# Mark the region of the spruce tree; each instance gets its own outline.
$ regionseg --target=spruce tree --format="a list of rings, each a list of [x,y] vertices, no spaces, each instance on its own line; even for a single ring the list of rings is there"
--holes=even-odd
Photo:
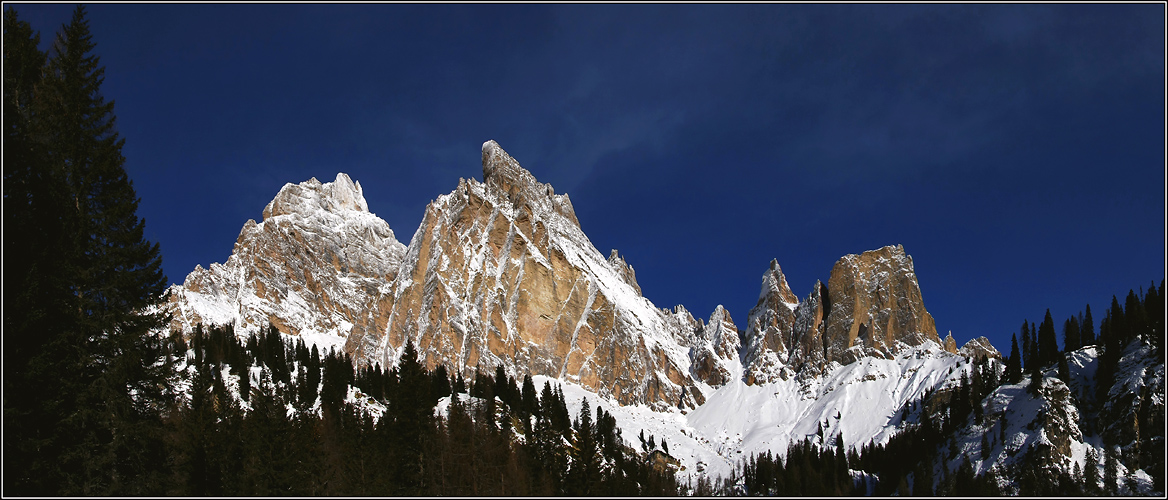
[[[1047,308],[1043,321],[1039,327],[1038,333],[1039,345],[1039,354],[1040,364],[1046,366],[1057,361],[1059,351],[1056,336],[1054,322],[1049,310]]]
[[[1018,346],[1017,335],[1013,333],[1012,337],[1010,354],[1007,360],[1007,376],[1010,384],[1014,384],[1020,381],[1022,372],[1021,367],[1021,357]]]
[[[13,276],[5,275],[6,290],[20,290],[5,306],[6,373],[25,388],[6,395],[6,421],[12,416],[15,453],[5,461],[24,456],[25,444],[40,451],[5,471],[17,474],[5,482],[28,494],[145,494],[154,492],[165,461],[161,440],[161,410],[168,404],[174,373],[166,359],[164,337],[150,333],[166,324],[163,312],[150,312],[162,299],[165,283],[158,246],[144,239],[144,222],[136,216],[138,199],[124,169],[123,143],[115,128],[114,103],[105,101],[100,89],[104,76],[82,5],[75,8],[71,21],[60,29],[38,81],[29,70],[42,57],[33,49],[36,40],[10,9],[5,16],[5,261],[32,255]],[[21,417],[37,420],[26,428]],[[12,225],[13,217],[29,218]],[[21,400],[31,394],[36,401]]]
[[[1089,304],[1087,304],[1085,310],[1084,316],[1080,322],[1080,326],[1081,344],[1085,346],[1088,345],[1096,345],[1097,342],[1094,327],[1094,325]]]
[[[1148,320],[1141,299],[1134,290],[1130,290],[1125,302],[1125,321],[1128,331],[1125,342],[1140,336],[1147,335]]]
[[[1086,459],[1083,473],[1084,473],[1085,492],[1092,495],[1097,494],[1099,487],[1099,479],[1098,462],[1095,454],[1090,448],[1086,452]]]
[[[1148,323],[1147,331],[1150,337],[1149,342],[1157,352],[1162,352],[1164,341],[1164,298],[1159,293],[1153,281],[1148,289],[1144,298],[1144,308]]]
[[[1063,330],[1064,336],[1064,352],[1071,352],[1081,347],[1081,341],[1078,320],[1073,315],[1065,321]]]
[[[571,457],[567,493],[574,496],[586,496],[591,494],[595,485],[600,476],[600,457],[596,437],[593,430],[591,411],[588,401],[584,398],[573,434],[572,447],[569,453]]]
[[[1034,351],[1033,342],[1031,338],[1028,322],[1024,320],[1021,329],[1023,364],[1023,368],[1029,371],[1035,362],[1034,357]]]

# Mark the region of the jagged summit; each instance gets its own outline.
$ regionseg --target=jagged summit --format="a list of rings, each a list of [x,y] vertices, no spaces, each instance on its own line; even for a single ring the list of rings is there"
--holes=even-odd
[[[483,143],[482,156],[482,165],[484,177],[484,183],[496,185],[513,195],[518,190],[536,189],[546,186],[546,194],[551,195],[555,193],[549,186],[539,183],[535,177],[504,150],[493,140]]]
[[[764,274],[759,302],[750,312],[744,342],[747,383],[771,382],[797,374],[803,378],[823,373],[829,363],[848,364],[864,357],[873,356],[889,359],[904,346],[917,346],[929,341],[956,353],[954,342],[944,343],[937,335],[932,316],[925,310],[911,259],[900,244],[842,257],[834,266],[827,283],[817,282],[805,301],[799,303],[790,291],[776,260]]]
[[[764,274],[759,299],[759,303],[763,303],[769,300],[776,300],[790,304],[798,304],[798,298],[791,290],[787,282],[777,259],[772,259],[768,272]]]
[[[370,333],[384,331],[389,315],[387,282],[394,280],[405,249],[384,220],[369,212],[360,184],[341,172],[333,182],[323,183],[314,178],[298,184],[286,184],[263,210],[263,221],[248,220],[241,230],[231,255],[224,264],[214,263],[207,270],[198,265],[181,286],[172,286],[168,309],[173,315],[171,328],[189,334],[196,324],[233,326],[238,336],[257,332],[271,324],[284,334],[299,336],[323,349],[342,348],[353,337],[361,338]]]
[[[290,214],[311,215],[313,211],[322,210],[333,213],[340,213],[346,210],[369,212],[360,183],[353,182],[346,173],[338,173],[334,182],[322,183],[314,177],[298,184],[286,183],[276,196],[263,210],[263,220],[276,216]]]

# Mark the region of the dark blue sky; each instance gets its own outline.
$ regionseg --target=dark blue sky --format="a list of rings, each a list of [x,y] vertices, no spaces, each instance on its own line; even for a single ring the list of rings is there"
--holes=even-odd
[[[161,244],[168,279],[180,283],[195,265],[225,261],[245,220],[255,218],[284,183],[333,178],[341,170],[362,183],[369,206],[408,244],[429,201],[454,189],[460,177],[481,179],[480,145],[494,138],[540,180],[570,194],[583,228],[601,253],[617,248],[635,268],[645,295],[661,308],[680,303],[705,318],[720,302],[743,328],[770,259],[777,258],[796,294],[804,297],[842,255],[900,243],[913,258],[925,302],[942,336],[951,329],[959,343],[983,334],[1005,351],[1024,317],[1038,323],[1048,307],[1058,323],[1090,302],[1097,322],[1111,296],[1165,277],[1164,5],[134,5],[100,4],[88,6],[91,29],[107,74],[102,93],[114,101],[129,174],[134,181],[149,238]],[[15,5],[48,45],[73,5]]]

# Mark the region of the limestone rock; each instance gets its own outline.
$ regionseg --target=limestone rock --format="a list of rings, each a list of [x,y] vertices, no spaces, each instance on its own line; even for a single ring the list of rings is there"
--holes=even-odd
[[[957,352],[973,360],[979,360],[989,358],[1001,359],[1002,357],[1000,353],[990,342],[985,336],[972,339],[962,346]]]
[[[388,283],[394,279],[405,250],[385,221],[370,213],[360,185],[341,172],[333,182],[323,183],[314,178],[299,184],[286,184],[263,210],[263,222],[248,221],[242,228],[231,255],[224,264],[214,263],[207,270],[198,265],[181,285],[172,286],[167,308],[173,315],[171,328],[189,334],[196,324],[232,325],[239,337],[273,325],[284,334],[304,336],[309,343],[344,349],[348,341],[384,331],[388,323],[392,295]]]
[[[619,256],[617,250],[613,249],[611,252],[607,262],[616,270],[618,275],[623,281],[634,289],[639,297],[643,294],[637,282],[635,272],[632,266],[627,263],[624,259]]]
[[[711,315],[708,323],[695,332],[695,340],[690,347],[691,371],[693,377],[713,387],[719,387],[742,376],[741,363],[739,359],[740,345],[739,333],[728,312],[720,304]]]
[[[801,377],[806,378],[817,376],[824,372],[827,363],[825,338],[826,334],[826,321],[832,310],[832,300],[827,286],[817,280],[807,299],[798,306],[790,350],[789,363],[791,369]]]
[[[826,362],[838,361],[845,364],[864,356],[890,357],[898,350],[897,343],[913,346],[929,341],[940,344],[933,319],[924,306],[911,258],[906,255],[902,246],[897,245],[842,257],[834,266],[827,286],[830,296],[830,312],[826,320],[824,355]]]
[[[781,371],[788,357],[788,346],[791,342],[799,300],[791,290],[776,259],[772,260],[768,269],[764,274],[759,299],[749,313],[745,337],[744,356],[747,383],[753,384],[759,381],[772,381],[777,377],[781,377]]]
[[[943,347],[946,352],[954,353],[954,354],[958,352],[955,339],[952,337],[952,332],[948,332],[947,336],[943,341]]]
[[[686,333],[672,330],[664,313],[640,295],[631,266],[618,257],[606,261],[583,233],[567,195],[557,195],[549,185],[542,184],[492,140],[482,146],[484,182],[461,180],[456,190],[431,202],[405,253],[398,276],[392,284],[392,312],[386,335],[368,335],[356,349],[357,359],[394,366],[408,338],[417,345],[420,358],[430,369],[440,364],[469,377],[477,366],[488,372],[498,365],[517,378],[529,372],[568,380],[624,403],[647,403],[658,406],[695,406],[703,400],[690,375],[688,351],[676,341]]]

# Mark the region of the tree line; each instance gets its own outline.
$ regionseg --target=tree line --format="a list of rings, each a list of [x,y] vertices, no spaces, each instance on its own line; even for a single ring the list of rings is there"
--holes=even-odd
[[[599,407],[593,413],[587,400],[573,419],[559,387],[546,382],[538,394],[529,374],[520,385],[499,366],[492,377],[478,370],[469,383],[459,375],[450,377],[442,365],[429,372],[419,362],[411,341],[404,348],[399,365],[386,371],[379,366],[355,368],[349,356],[332,351],[322,355],[299,340],[288,344],[274,328],[241,344],[229,328],[197,329],[190,339],[191,398],[166,417],[167,451],[159,486],[161,493],[179,495],[492,495],[672,495],[684,492],[671,471],[655,468],[648,455],[626,446],[613,416]],[[172,352],[185,354],[188,348],[177,335],[172,341]],[[362,400],[385,408],[382,412],[363,409]],[[444,413],[433,411],[443,397],[449,402]]]

